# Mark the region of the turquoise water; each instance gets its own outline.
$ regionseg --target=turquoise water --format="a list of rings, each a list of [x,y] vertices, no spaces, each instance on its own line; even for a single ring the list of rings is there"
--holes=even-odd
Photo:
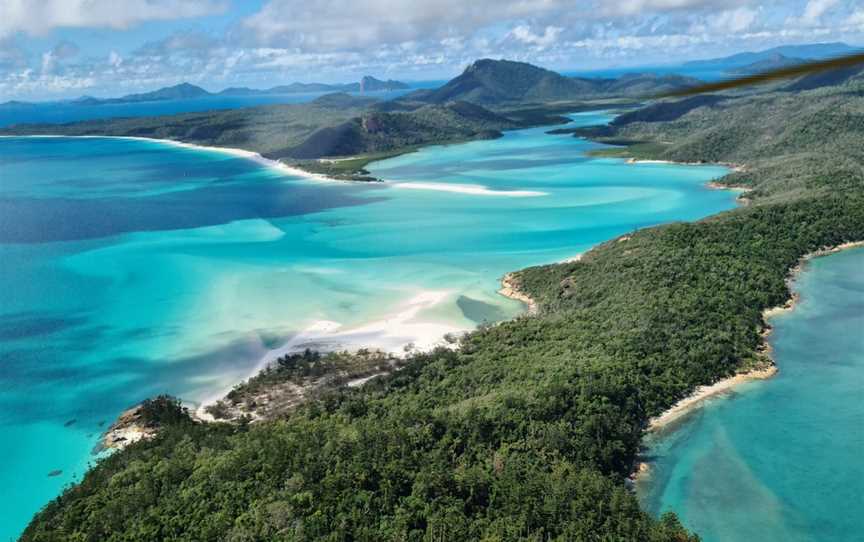
[[[771,342],[780,372],[773,380],[743,384],[731,397],[714,400],[687,418],[677,429],[650,442],[648,454],[653,460],[650,477],[638,488],[643,505],[653,513],[672,509],[707,542],[753,540],[768,542],[821,541],[826,542],[860,540],[864,529],[864,335],[864,249],[855,249],[812,260],[794,284],[802,299],[794,310],[772,318]]]
[[[699,218],[733,207],[735,193],[706,189],[703,183],[724,173],[724,168],[649,164],[631,165],[619,160],[586,158],[584,152],[595,144],[534,129],[508,133],[500,140],[430,148],[372,165],[373,173],[393,182],[369,184],[311,181],[220,152],[192,149],[151,142],[113,139],[0,138],[0,433],[6,457],[0,464],[1,541],[17,535],[36,510],[84,472],[99,435],[121,410],[153,394],[168,392],[196,403],[220,393],[255,370],[277,347],[376,345],[399,351],[407,342],[426,347],[442,335],[518,314],[524,307],[495,293],[504,272],[570,257],[604,240],[653,223]],[[593,124],[609,121],[604,113],[574,115],[574,124]]]

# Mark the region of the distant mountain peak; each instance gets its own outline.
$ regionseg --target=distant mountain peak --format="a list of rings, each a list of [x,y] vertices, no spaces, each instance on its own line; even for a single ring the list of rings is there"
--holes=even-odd
[[[619,79],[594,79],[567,77],[553,71],[524,62],[483,58],[468,65],[462,73],[438,89],[416,91],[406,96],[404,100],[440,104],[460,100],[486,106],[508,103],[526,103],[554,101],[575,100],[602,95],[639,95],[679,88],[697,83],[699,81],[678,76],[635,75]]]
[[[208,92],[200,87],[195,85],[188,82],[183,82],[176,85],[167,87],[162,90],[171,89],[192,92]]]
[[[863,49],[840,42],[831,42],[829,43],[821,43],[784,45],[760,51],[754,51],[743,52],[724,57],[684,62],[684,66],[695,68],[720,67],[727,69],[738,68],[750,65],[760,61],[769,60],[779,54],[783,57],[809,60],[830,58],[861,51]]]
[[[364,75],[359,82],[359,91],[364,92],[387,90],[388,91],[406,89],[410,88],[408,85],[399,81],[392,80],[383,81],[374,77],[369,75]]]
[[[212,94],[200,87],[187,82],[183,82],[176,85],[161,88],[154,91],[142,93],[130,94],[114,100],[107,100],[113,102],[128,102],[151,101],[198,98],[211,95]]]

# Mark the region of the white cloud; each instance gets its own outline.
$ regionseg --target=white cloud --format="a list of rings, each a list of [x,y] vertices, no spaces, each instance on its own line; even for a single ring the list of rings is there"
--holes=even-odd
[[[751,27],[756,20],[757,16],[757,11],[746,7],[741,7],[737,9],[724,11],[717,15],[709,18],[709,25],[717,32],[724,32],[739,33]]]
[[[626,18],[641,14],[675,12],[687,9],[697,10],[727,8],[750,4],[754,0],[625,0],[621,1],[595,0],[576,2],[565,0],[444,0],[428,1],[406,0],[332,0],[325,2],[310,2],[306,0],[270,0],[259,12],[244,21],[242,27],[260,45],[325,49],[350,49],[428,39],[440,40],[456,36],[464,36],[486,26],[506,23],[534,27],[571,27],[610,18]]]
[[[177,19],[209,15],[224,11],[228,5],[222,0],[26,0],[2,0],[2,18],[0,18],[0,37],[11,35],[18,32],[34,35],[42,35],[56,28],[76,28],[94,27],[122,29],[147,21]]]
[[[63,40],[50,50],[42,54],[42,65],[41,70],[43,74],[53,74],[58,66],[63,62],[76,56],[79,52],[78,46],[71,42]]]
[[[802,19],[808,22],[813,23],[817,22],[826,12],[837,4],[839,0],[809,0],[806,5]]]
[[[109,54],[108,63],[111,67],[116,68],[122,64],[123,60],[122,56],[117,52],[112,50]]]
[[[635,15],[647,12],[660,12],[690,9],[732,7],[752,3],[750,0],[620,0],[601,3],[603,13],[615,15]]]
[[[562,27],[546,26],[542,34],[535,34],[528,25],[519,25],[512,30],[509,35],[518,41],[525,44],[543,48],[547,47],[555,43],[561,33],[564,29]]]
[[[121,28],[144,21],[210,14],[229,0],[48,0],[42,1],[0,0],[0,6],[30,9],[0,18],[0,97],[37,91],[44,82],[42,93],[86,90],[88,94],[117,95],[188,81],[215,89],[227,86],[265,87],[296,81],[346,81],[365,74],[403,79],[444,78],[480,57],[519,59],[553,68],[595,68],[626,64],[650,65],[765,48],[784,43],[843,40],[859,43],[864,36],[864,13],[858,0],[609,0],[380,0],[267,0],[256,14],[238,20],[221,36],[215,29],[173,31],[128,52],[121,44],[64,57],[59,49],[27,51],[19,45],[30,35],[61,27],[87,26]],[[807,12],[814,22],[801,24],[800,20]],[[50,6],[63,6],[54,13]],[[793,16],[797,24],[787,24]],[[235,7],[243,0],[232,0]]]

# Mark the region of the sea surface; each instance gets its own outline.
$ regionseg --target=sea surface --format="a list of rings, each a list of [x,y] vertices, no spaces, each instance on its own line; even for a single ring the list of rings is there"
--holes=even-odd
[[[649,477],[638,487],[642,504],[655,515],[671,509],[706,542],[753,540],[763,542],[846,542],[860,539],[864,530],[864,334],[864,249],[854,249],[811,260],[794,284],[801,297],[794,310],[771,318],[774,330],[769,338],[780,373],[772,379],[742,385],[730,396],[711,401],[671,431],[654,438],[646,452],[652,463]]]
[[[660,66],[647,66],[621,67],[601,69],[572,71],[562,71],[561,73],[568,76],[590,78],[618,78],[624,76],[640,74],[650,74],[658,76],[673,75],[678,75],[695,78],[707,82],[712,82],[731,78],[736,76],[725,71],[722,67],[716,66],[704,66],[706,67],[679,65],[662,65]]]
[[[254,161],[217,151],[186,148],[155,142],[102,138],[0,138],[0,444],[5,453],[0,465],[0,541],[17,536],[35,512],[85,471],[99,436],[123,409],[158,393],[172,393],[194,403],[219,395],[255,370],[279,347],[375,345],[399,351],[408,343],[426,347],[448,332],[458,332],[522,313],[522,305],[497,294],[500,278],[508,271],[571,257],[602,241],[654,223],[697,219],[734,207],[735,193],[708,189],[704,183],[725,173],[722,167],[627,163],[617,159],[587,157],[584,152],[599,145],[565,135],[547,135],[544,128],[510,132],[498,140],[432,147],[369,166],[386,183],[325,182],[294,177]],[[573,114],[573,125],[599,124],[611,119],[605,112]]]
[[[288,104],[308,102],[333,91],[243,96],[208,96],[196,98],[123,103],[84,104],[71,101],[62,101],[19,103],[0,103],[0,127],[24,123],[65,123],[78,121],[109,118],[150,116],[232,109],[277,104]],[[408,82],[411,88],[402,90],[366,92],[367,93],[351,92],[350,94],[377,98],[381,100],[389,100],[418,89],[437,86],[438,81]]]

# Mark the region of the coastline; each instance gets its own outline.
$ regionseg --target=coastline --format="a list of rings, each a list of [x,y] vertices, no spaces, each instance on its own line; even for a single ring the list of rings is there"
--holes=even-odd
[[[764,367],[755,368],[718,381],[713,384],[699,387],[689,396],[681,400],[658,416],[649,420],[647,432],[655,432],[661,430],[697,409],[706,400],[729,391],[741,384],[752,381],[769,379],[780,371],[773,363]]]
[[[685,162],[669,160],[655,159],[638,159],[634,157],[630,157],[624,161],[628,164],[665,164],[672,165],[701,166],[710,165],[726,167],[730,170],[730,173],[741,173],[747,171],[747,166],[743,164],[720,162]],[[752,201],[744,195],[752,191],[752,187],[737,185],[724,184],[715,179],[706,183],[705,187],[712,190],[731,190],[739,193],[736,198],[736,202],[744,206],[748,205]]]
[[[240,382],[244,382],[258,374],[281,356],[303,350],[308,347],[314,349],[324,347],[324,351],[350,350],[364,348],[376,349],[399,356],[409,353],[428,351],[437,347],[454,347],[448,337],[471,331],[437,323],[411,322],[417,313],[443,301],[448,292],[424,291],[402,304],[404,309],[383,319],[370,322],[354,328],[342,330],[340,323],[329,321],[317,321],[280,347],[269,351],[260,358],[251,370]],[[526,305],[526,314],[530,316],[538,314],[539,306],[535,300],[520,290],[514,271],[501,278],[501,287],[497,293],[505,297],[519,301]],[[216,421],[205,409],[225,398],[231,387],[209,395],[199,402],[190,403],[190,412],[195,419],[205,422]],[[571,263],[580,261],[586,253],[580,253],[554,263]],[[351,382],[348,387],[358,387],[377,375]],[[369,337],[374,334],[377,341],[370,341]]]
[[[94,453],[100,453],[106,450],[122,450],[127,446],[136,442],[153,438],[157,434],[157,429],[144,426],[141,421],[142,411],[142,404],[138,404],[122,412],[106,431],[102,434],[98,443],[94,449]]]
[[[341,180],[321,174],[307,171],[301,168],[289,165],[281,161],[267,158],[256,152],[238,148],[200,145],[168,139],[133,136],[71,135],[0,135],[0,138],[67,138],[90,139],[114,139],[149,142],[196,150],[211,151],[219,152],[233,156],[249,159],[261,165],[281,172],[290,175],[318,181],[337,182],[346,182]]]
[[[698,166],[717,165],[726,167],[735,172],[742,172],[746,171],[746,166],[742,164],[723,162],[686,162],[661,159],[639,159],[631,156],[624,161],[628,164],[668,164],[679,165]]]
[[[501,280],[501,287],[497,292],[503,296],[521,302],[527,306],[527,313],[529,316],[538,314],[539,308],[537,302],[532,298],[520,290],[518,281],[515,274],[512,272],[504,275]]]
[[[282,356],[302,351],[307,348],[324,352],[366,349],[378,350],[399,357],[408,353],[428,351],[440,346],[448,346],[447,337],[464,333],[467,329],[432,321],[417,321],[419,313],[445,301],[452,292],[426,290],[419,292],[396,308],[396,312],[384,315],[380,318],[357,326],[343,329],[340,323],[327,320],[316,321],[280,346],[264,353],[241,380],[224,389],[217,390],[198,402],[190,403],[190,412],[194,418],[203,421],[215,421],[206,408],[225,398],[234,386],[255,376]]]
[[[731,391],[739,385],[753,381],[770,379],[778,373],[779,369],[771,356],[772,348],[768,340],[773,328],[768,321],[775,316],[794,310],[801,296],[793,290],[793,283],[808,261],[849,249],[864,247],[864,241],[844,242],[837,246],[823,248],[802,256],[790,270],[786,279],[786,283],[792,293],[783,304],[763,310],[762,317],[765,326],[761,334],[762,342],[758,351],[765,356],[767,365],[754,368],[718,381],[710,385],[697,387],[692,394],[682,399],[661,414],[649,420],[646,433],[662,431],[674,422],[687,416],[702,406],[706,400]],[[650,473],[650,463],[638,460],[629,479],[634,482],[643,481]]]
[[[376,348],[387,352],[403,354],[412,351],[424,351],[447,344],[444,336],[467,331],[440,324],[428,323],[408,323],[409,319],[420,310],[420,306],[434,305],[440,302],[439,292],[418,292],[417,296],[406,302],[408,309],[387,317],[383,320],[371,322],[352,329],[341,329],[341,324],[330,321],[318,321],[278,348],[269,351],[260,358],[249,373],[241,381],[245,381],[256,375],[280,356],[310,347],[314,349],[323,347],[323,351],[348,350],[360,348]],[[123,139],[150,142],[197,150],[212,151],[252,160],[263,166],[274,169],[286,174],[317,181],[344,182],[340,179],[307,171],[280,161],[266,158],[259,153],[239,148],[208,146],[166,139],[132,136],[109,136],[87,135],[77,136],[55,135],[33,135],[29,136],[0,136],[5,137],[62,137]],[[509,272],[501,280],[499,295],[525,303],[527,309],[525,314],[532,316],[539,313],[539,304],[527,294],[521,291],[514,272]],[[226,388],[212,394],[201,400],[190,403],[190,412],[195,419],[206,422],[215,421],[205,408],[224,398],[231,388]],[[677,165],[721,165],[737,171],[742,170],[743,166],[728,164],[687,163],[664,160],[640,160],[629,158],[626,163],[661,163]],[[740,190],[711,181],[706,185],[710,188],[729,190]],[[585,253],[551,263],[563,264],[579,261]],[[509,193],[503,195],[530,196],[547,195],[544,193]],[[419,333],[404,333],[407,327],[422,327]],[[472,191],[457,188],[449,191],[473,193]],[[377,340],[369,341],[370,335],[378,335]],[[335,161],[353,159],[348,157],[330,160]],[[630,236],[623,236],[619,241],[625,241]],[[429,298],[430,293],[435,300]]]
[[[521,302],[526,305],[527,309],[526,314],[530,316],[535,315],[539,313],[539,305],[537,301],[521,290],[516,274],[518,272],[509,272],[500,279],[501,287],[497,293],[505,297]],[[568,258],[553,263],[557,264],[572,263],[580,261],[586,253],[584,252]],[[620,237],[619,240],[627,240]]]

